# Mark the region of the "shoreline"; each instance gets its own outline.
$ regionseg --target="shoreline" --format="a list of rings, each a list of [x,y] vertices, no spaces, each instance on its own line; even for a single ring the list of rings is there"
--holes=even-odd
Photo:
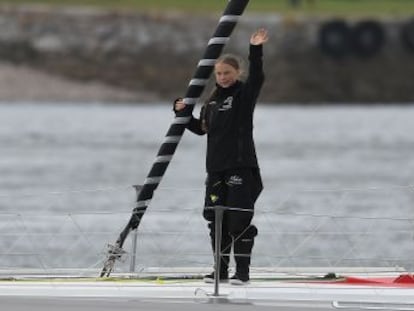
[[[96,81],[81,81],[67,78],[57,75],[49,73],[23,65],[18,65],[4,62],[0,62],[0,102],[22,102],[26,101],[41,102],[78,102],[127,103],[149,102],[160,101],[162,100],[154,93],[142,91],[132,91],[109,85]]]
[[[21,7],[14,10],[0,10],[3,31],[0,37],[0,67],[0,100],[112,101],[117,102],[167,101],[182,96],[217,22],[217,17],[209,16],[197,17],[165,12],[157,15],[140,12],[115,13],[111,11],[69,10],[53,8],[34,9],[29,7]],[[266,77],[260,99],[265,102],[282,103],[343,103],[414,102],[414,90],[410,82],[414,72],[412,58],[414,51],[414,19],[380,19],[372,21],[365,19],[348,19],[344,17],[319,18],[282,16],[275,14],[262,16],[252,13],[245,15],[225,49],[224,53],[236,53],[247,60],[247,39],[255,29],[262,26],[271,30],[272,41],[266,45],[264,62]],[[379,39],[366,47],[363,34]],[[334,35],[340,38],[333,43],[328,39]]]

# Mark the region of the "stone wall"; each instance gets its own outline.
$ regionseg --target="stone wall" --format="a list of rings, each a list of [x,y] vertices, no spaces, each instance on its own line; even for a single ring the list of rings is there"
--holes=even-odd
[[[64,76],[84,81],[96,80],[134,91],[156,92],[166,100],[182,95],[209,38],[217,24],[218,16],[214,15],[189,16],[178,12],[157,13],[121,12],[74,8],[57,9],[38,7],[1,7],[0,12],[0,60],[27,65]],[[321,24],[328,19],[289,17],[282,17],[276,14],[246,14],[237,27],[226,51],[246,56],[250,34],[258,27],[267,27],[272,38],[265,48],[266,82],[261,97],[263,102],[413,102],[414,53],[404,48],[400,39],[401,26],[406,20],[383,19],[379,22],[385,27],[386,39],[384,47],[372,57],[363,58],[351,53],[343,58],[332,58],[322,52],[318,43],[318,36]],[[349,25],[357,24],[357,20],[348,20]]]

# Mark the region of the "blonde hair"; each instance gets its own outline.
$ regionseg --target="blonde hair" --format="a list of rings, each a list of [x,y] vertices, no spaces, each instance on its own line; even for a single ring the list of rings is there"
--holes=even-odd
[[[231,54],[225,54],[223,55],[217,59],[215,63],[223,63],[231,66],[237,70],[240,70],[242,61],[241,58],[235,55]]]

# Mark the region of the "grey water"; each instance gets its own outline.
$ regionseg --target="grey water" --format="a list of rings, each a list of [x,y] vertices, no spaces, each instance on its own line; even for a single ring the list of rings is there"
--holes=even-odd
[[[355,105],[283,106],[259,104],[255,113],[255,141],[265,188],[257,203],[254,221],[259,229],[252,260],[253,267],[316,267],[367,266],[412,268],[414,253],[413,173],[414,169],[414,105],[393,105],[359,106]],[[136,195],[132,185],[143,183],[173,118],[170,103],[130,105],[115,104],[1,103],[0,109],[0,270],[33,268],[46,270],[60,268],[91,269],[100,268],[106,252],[106,244],[114,242],[130,217]],[[155,266],[186,267],[211,267],[212,258],[206,224],[201,215],[203,201],[205,138],[188,133],[183,136],[176,153],[139,227],[136,269]],[[130,254],[117,267],[118,271],[128,270]],[[124,247],[129,252],[130,242],[129,237]]]

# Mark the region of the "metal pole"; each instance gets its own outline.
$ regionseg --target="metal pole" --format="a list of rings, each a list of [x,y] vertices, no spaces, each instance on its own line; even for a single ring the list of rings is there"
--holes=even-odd
[[[135,271],[136,258],[137,254],[136,255],[137,249],[137,248],[138,230],[139,229],[135,229],[133,235],[131,249],[131,256],[130,269],[130,273],[134,273]]]
[[[135,231],[134,232],[132,240],[131,251],[130,274],[135,272],[136,259],[137,255],[137,246],[138,232],[138,228],[137,228],[133,230]],[[140,192],[142,189],[142,185],[133,185],[134,190],[135,189],[137,197],[138,197]]]
[[[216,206],[214,207],[215,213],[215,270],[214,275],[215,287],[213,296],[219,296],[220,271],[221,265],[221,258],[222,254],[221,249],[222,231],[223,215],[225,207],[221,206]]]

